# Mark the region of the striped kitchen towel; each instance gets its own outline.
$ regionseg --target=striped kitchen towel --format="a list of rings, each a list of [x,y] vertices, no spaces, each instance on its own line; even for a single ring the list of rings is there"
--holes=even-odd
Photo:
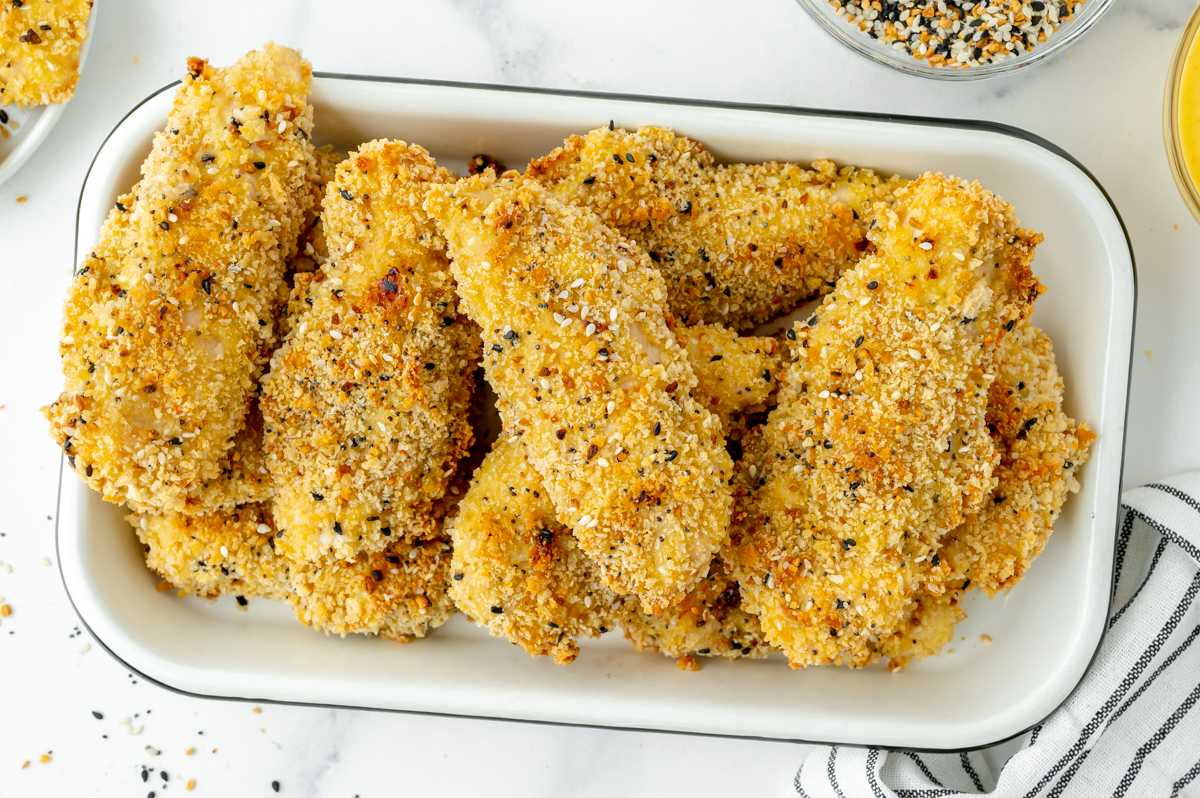
[[[1019,749],[995,776],[980,753],[928,754],[872,748],[819,747],[805,759],[793,782],[797,793],[806,798],[936,798],[979,795],[1028,798],[1067,798],[1099,796],[1200,796],[1200,645],[1194,645],[1200,629],[1200,473],[1190,473],[1126,492],[1116,554],[1117,583],[1107,633],[1095,660],[1073,695],[1053,714],[1025,736]]]

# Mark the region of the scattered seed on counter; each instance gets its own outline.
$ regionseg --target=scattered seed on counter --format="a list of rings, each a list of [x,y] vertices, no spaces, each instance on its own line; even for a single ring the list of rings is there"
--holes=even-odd
[[[0,606],[0,617],[10,617],[13,611],[10,605],[4,604]]]
[[[186,791],[191,791],[195,786],[195,780],[189,779],[186,785]]]
[[[982,643],[987,644],[992,642],[991,636],[985,633],[980,635],[979,638]]]
[[[1071,21],[1084,0],[1030,0],[1026,4],[1015,0],[990,0],[983,2],[968,0],[828,0],[837,14],[869,37],[937,68],[963,69],[998,62],[1031,51],[1037,44],[1044,43],[1064,23]]]
[[[16,198],[17,203],[24,203],[28,200],[26,196],[20,196]]]
[[[52,564],[49,558],[43,556],[40,561],[43,566],[48,567]]]
[[[90,643],[85,643],[79,650],[79,654],[84,654],[88,652],[91,648]]]
[[[39,762],[42,764],[46,764],[52,761],[51,753],[45,753],[40,756]]]
[[[161,752],[148,744],[145,748],[146,753],[151,756],[159,756]]]

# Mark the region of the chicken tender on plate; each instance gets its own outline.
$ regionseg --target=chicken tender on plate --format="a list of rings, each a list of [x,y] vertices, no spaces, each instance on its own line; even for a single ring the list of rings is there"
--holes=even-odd
[[[61,342],[65,389],[56,403],[43,411],[74,470],[109,501],[128,503],[132,508],[189,513],[212,511],[199,497],[205,486],[220,477],[258,386],[258,377],[276,340],[276,322],[285,264],[292,255],[309,204],[312,110],[306,101],[312,69],[294,50],[270,45],[225,69],[214,69],[200,59],[192,59],[164,131],[157,133],[140,182],[118,200],[103,227],[101,239],[76,272],[65,307]]]
[[[697,379],[665,321],[666,285],[648,258],[585,210],[562,204],[541,186],[512,174],[493,183],[489,173],[433,189],[427,204],[449,243],[454,273],[465,308],[483,330],[485,374],[497,394],[506,432],[517,440],[542,477],[560,520],[572,529],[582,549],[599,564],[605,584],[617,593],[638,595],[649,613],[659,612],[682,599],[701,578],[726,535],[731,506],[731,463],[724,448],[721,422],[688,395]]]
[[[1028,316],[1041,287],[1028,268],[1039,237],[1020,228],[1010,206],[976,185],[928,173],[897,192],[894,207],[878,207],[871,238],[878,250],[845,274],[812,317],[796,325],[792,364],[783,393],[767,424],[764,478],[746,534],[739,535],[729,556],[747,608],[758,614],[769,640],[784,649],[794,667],[825,663],[864,664],[871,658],[870,637],[895,628],[919,584],[914,568],[936,557],[944,535],[981,507],[992,486],[997,456],[985,420],[994,350],[1001,337]],[[921,577],[936,579],[950,568],[941,562]]]
[[[451,595],[458,609],[494,635],[506,637],[535,656],[551,656],[557,665],[572,662],[579,653],[578,637],[595,637],[616,627],[618,599],[602,582],[596,565],[580,548],[568,529],[557,520],[554,507],[537,471],[525,460],[524,447],[502,439],[476,472],[452,527],[453,550]]]
[[[830,292],[838,276],[861,258],[868,245],[866,227],[872,201],[886,199],[902,183],[898,178],[884,179],[868,169],[840,168],[825,159],[812,163],[812,169],[781,163],[718,165],[701,144],[660,127],[645,127],[633,133],[612,127],[569,138],[562,147],[530,164],[526,175],[544,184],[561,201],[594,210],[603,221],[644,248],[666,278],[669,309],[685,324],[721,322],[742,332],[790,310],[811,297]]]
[[[757,617],[743,609],[740,589],[722,555],[718,552],[704,578],[681,602],[657,616],[647,614],[633,601],[624,602],[621,623],[626,635],[638,651],[655,651],[666,656],[680,658],[681,667],[695,667],[690,658],[695,655],[735,659],[744,657],[761,658],[779,650],[767,641]],[[744,441],[744,454],[734,465],[734,491],[735,507],[730,527],[736,532],[744,523],[752,506],[754,491],[761,477],[763,442],[761,426],[749,429]]]
[[[781,375],[787,364],[783,348],[775,338],[743,336],[721,325],[702,324],[693,326],[676,326],[675,331],[677,342],[686,352],[698,381],[693,396],[715,414],[727,425],[734,414],[766,409],[778,388]]]
[[[301,621],[315,629],[344,636],[349,633],[377,635],[402,642],[424,637],[430,630],[443,624],[455,611],[449,595],[450,542],[445,537],[409,542],[398,539],[382,550],[369,553],[361,551],[346,560],[332,555],[315,562],[291,562],[289,598]]]
[[[234,594],[244,606],[246,597],[286,600],[289,593],[289,561],[276,553],[273,543],[274,530],[269,505],[250,504],[232,511],[217,512],[198,517],[174,513],[134,513],[127,516],[146,550],[147,565],[182,593],[203,597]]]
[[[996,356],[999,366],[989,392],[987,422],[1000,458],[994,474],[998,481],[987,501],[960,526],[948,534],[939,557],[951,569],[945,580],[975,586],[993,596],[1018,582],[1045,545],[1068,494],[1080,490],[1076,475],[1086,459],[1095,436],[1084,422],[1077,424],[1063,410],[1064,383],[1056,368],[1052,343],[1045,333],[1027,322],[1001,340]]]
[[[274,511],[282,535],[276,544],[296,561],[317,561],[326,554],[349,560],[357,553],[379,551],[398,539],[427,538],[441,533],[440,502],[473,438],[469,409],[481,344],[475,326],[460,314],[443,242],[421,206],[429,187],[451,179],[422,148],[382,139],[364,145],[339,166],[323,201],[322,220],[331,255],[316,278],[299,275],[289,317],[292,329],[263,380],[263,409],[268,466],[277,487]]]
[[[40,105],[62,103],[72,98],[78,79],[82,44],[89,34],[86,27],[92,8],[92,0],[25,0],[21,2],[4,3],[0,10],[0,106],[17,105],[25,109]]]

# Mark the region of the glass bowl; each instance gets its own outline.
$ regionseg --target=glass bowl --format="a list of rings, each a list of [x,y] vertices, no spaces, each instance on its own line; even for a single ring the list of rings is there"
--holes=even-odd
[[[1091,27],[1112,4],[1112,0],[1086,0],[1076,9],[1073,19],[1060,24],[1059,28],[1044,41],[1026,52],[1007,57],[1003,60],[970,67],[934,67],[903,50],[899,51],[869,36],[837,13],[839,9],[828,0],[796,0],[819,26],[845,47],[871,62],[907,74],[929,78],[953,81],[970,81],[1010,74],[1046,60],[1071,45]]]
[[[1196,36],[1200,26],[1200,6],[1193,13],[1179,41],[1169,70],[1164,99],[1164,110],[1163,127],[1168,159],[1178,190],[1194,217],[1200,222],[1200,195],[1194,177],[1187,167],[1179,130],[1179,97],[1184,70],[1189,54],[1196,43]]]

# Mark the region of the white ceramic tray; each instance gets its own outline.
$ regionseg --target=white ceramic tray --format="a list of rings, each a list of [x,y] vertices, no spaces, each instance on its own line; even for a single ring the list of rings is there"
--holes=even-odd
[[[833,159],[911,176],[929,168],[974,179],[1013,202],[1023,222],[1046,233],[1035,264],[1049,290],[1039,301],[1034,320],[1051,334],[1068,389],[1067,410],[1100,434],[1082,474],[1083,491],[1071,499],[1044,553],[1012,594],[992,600],[972,593],[949,652],[893,674],[878,666],[859,671],[822,667],[793,672],[781,658],[740,662],[705,661],[701,672],[680,671],[671,658],[635,653],[618,632],[583,644],[580,658],[568,668],[529,655],[457,617],[423,641],[402,645],[379,639],[325,637],[298,624],[288,607],[259,600],[240,613],[231,598],[208,602],[155,591],[158,578],[145,568],[139,545],[117,506],[106,504],[69,472],[63,475],[58,520],[58,549],[65,586],[84,623],[112,654],[151,680],[190,694],[709,734],[952,750],[991,744],[1019,733],[1049,715],[1076,687],[1100,642],[1110,598],[1136,289],[1131,252],[1118,215],[1096,181],[1066,155],[1022,132],[978,125],[616,97],[575,95],[324,75],[313,86],[318,140],[348,148],[380,136],[421,143],[449,168],[461,169],[472,154],[485,152],[517,168],[574,134],[614,121],[621,126],[664,125],[703,141],[719,158],[748,161]],[[84,184],[79,207],[76,260],[97,240],[102,220],[117,195],[131,185],[171,102],[173,87],[167,87],[133,110],[102,146]]]

